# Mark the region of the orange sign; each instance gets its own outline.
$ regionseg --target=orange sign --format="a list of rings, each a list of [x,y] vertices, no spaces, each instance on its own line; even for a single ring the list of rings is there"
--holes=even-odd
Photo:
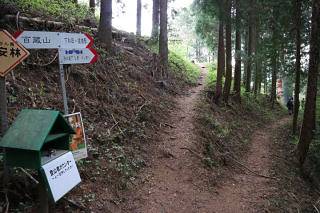
[[[29,55],[29,52],[19,43],[5,30],[1,31],[0,32],[0,76],[4,77],[6,74]]]
[[[72,135],[72,139],[70,143],[70,150],[72,151],[74,158],[76,161],[87,157],[87,151],[85,135],[82,119],[81,114],[80,112],[77,113],[65,115],[65,118],[67,118],[70,124],[76,132],[76,134]]]

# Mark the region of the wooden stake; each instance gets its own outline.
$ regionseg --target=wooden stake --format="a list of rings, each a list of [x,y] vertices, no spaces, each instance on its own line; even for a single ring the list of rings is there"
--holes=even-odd
[[[5,77],[0,77],[0,105],[1,111],[0,109],[1,117],[1,132],[2,136],[4,135],[8,127],[7,108],[7,101],[6,88],[6,84],[5,86],[6,81]],[[3,153],[4,171],[4,179],[3,184],[5,190],[6,190],[9,182],[9,170],[6,164],[6,151],[3,147]]]

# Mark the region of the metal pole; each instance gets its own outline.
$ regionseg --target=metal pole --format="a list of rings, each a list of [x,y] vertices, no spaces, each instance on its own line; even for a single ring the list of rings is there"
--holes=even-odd
[[[8,127],[7,107],[7,102],[6,87],[5,82],[6,84],[6,78],[4,77],[0,77],[0,92],[1,90],[0,98],[1,116],[1,132],[2,136],[4,135]],[[4,183],[4,189],[8,189],[7,188],[9,181],[9,170],[6,163],[6,151],[4,147],[3,149],[3,153],[4,171],[4,180],[3,185]]]
[[[59,64],[60,72],[60,77],[62,89],[63,100],[64,104],[64,113],[67,114],[68,114],[68,108],[67,99],[66,92],[65,83],[64,72],[63,65],[61,64]]]

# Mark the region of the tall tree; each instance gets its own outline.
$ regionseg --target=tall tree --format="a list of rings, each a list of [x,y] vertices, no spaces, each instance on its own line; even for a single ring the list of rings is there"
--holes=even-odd
[[[228,103],[228,99],[229,97],[232,79],[232,57],[231,50],[232,52],[231,45],[231,12],[232,2],[231,0],[227,0],[226,15],[227,22],[226,25],[226,77],[224,87],[223,95],[223,99],[225,103]]]
[[[103,42],[108,50],[112,50],[112,0],[101,0],[100,17],[100,21],[98,31],[98,36],[99,40]]]
[[[249,17],[249,22],[248,37],[248,41],[247,60],[246,78],[246,92],[250,92],[251,82],[251,66],[252,61],[251,56],[252,58],[252,42],[253,32],[252,19],[250,14]]]
[[[89,3],[90,10],[93,15],[95,15],[95,0],[90,0]]]
[[[220,20],[219,28],[219,32],[218,51],[218,63],[217,78],[216,89],[216,93],[215,100],[217,104],[222,94],[222,80],[223,74],[225,67],[225,59],[224,44],[224,40],[223,29],[224,27],[222,22]]]
[[[137,0],[137,18],[136,29],[136,33],[137,37],[141,37],[141,0]]]
[[[159,37],[159,20],[160,4],[160,0],[153,0],[153,4],[152,21],[152,30],[151,37],[153,42],[157,42]]]
[[[259,36],[257,27],[254,27],[254,53],[255,57],[254,60],[255,68],[255,72],[254,89],[254,94],[257,95],[259,88],[259,79],[260,75],[258,55]]]
[[[241,37],[240,24],[241,20],[240,5],[240,0],[236,0],[236,31],[235,50],[235,56],[234,81],[234,85],[233,90],[234,88],[235,96],[236,100],[240,102],[241,100],[240,94],[241,82]]]
[[[317,80],[318,76],[317,76],[319,60],[320,37],[319,33],[320,27],[320,0],[313,0],[312,11],[311,33],[310,48],[309,68],[308,75],[307,92],[305,108],[303,121],[300,134],[299,142],[296,147],[295,152],[297,158],[301,165],[305,160],[309,147],[311,141],[313,136],[313,132],[315,128],[315,111],[316,107],[317,85]]]
[[[278,54],[279,56],[278,49],[279,29],[280,31],[279,27],[278,29],[275,22],[272,22],[271,30],[272,36],[272,50],[271,57],[272,75],[271,96],[271,98],[270,100],[272,104],[272,108],[273,108],[276,101],[276,88],[277,76],[278,70],[277,72],[278,66]],[[273,10],[272,12],[274,17],[278,17],[279,12],[277,6],[275,5],[273,5]]]
[[[296,29],[296,60],[295,64],[296,68],[296,73],[294,97],[294,105],[293,120],[293,124],[292,129],[293,127],[293,134],[296,134],[297,126],[297,121],[299,110],[300,104],[299,104],[300,84],[301,61],[301,34],[300,30],[301,26],[301,8],[302,4],[301,0],[294,0],[295,2],[295,9]]]
[[[168,0],[160,0],[160,31],[159,46],[159,50],[160,58],[162,69],[162,77],[167,76],[168,72],[168,39],[167,20],[167,6]]]

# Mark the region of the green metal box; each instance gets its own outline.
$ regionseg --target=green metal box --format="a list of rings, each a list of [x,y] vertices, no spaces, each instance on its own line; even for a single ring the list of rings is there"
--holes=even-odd
[[[18,115],[0,142],[0,146],[6,149],[6,162],[8,166],[15,167],[19,167],[36,169],[40,169],[43,164],[60,156],[69,150],[70,135],[76,133],[69,123],[59,111],[23,109]],[[54,158],[51,157],[53,150],[54,152]]]

